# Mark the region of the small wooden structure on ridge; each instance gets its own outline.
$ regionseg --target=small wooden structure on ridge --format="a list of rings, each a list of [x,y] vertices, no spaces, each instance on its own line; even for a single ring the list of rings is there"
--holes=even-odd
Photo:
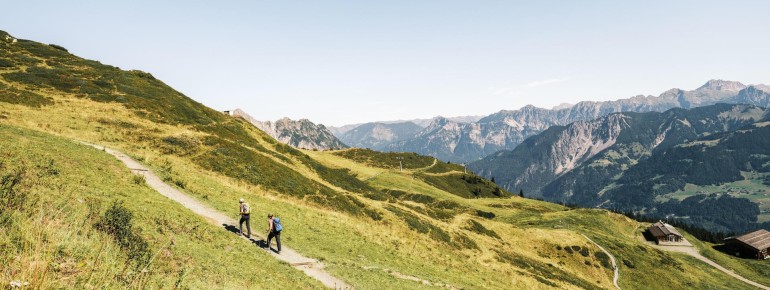
[[[726,244],[735,248],[737,254],[743,253],[747,256],[754,256],[758,259],[766,259],[770,258],[769,250],[770,246],[770,232],[763,229],[759,230],[735,237],[730,237],[725,239]]]
[[[650,233],[656,240],[658,244],[664,243],[675,242],[683,242],[683,236],[672,226],[666,223],[660,221],[653,224],[647,229]]]

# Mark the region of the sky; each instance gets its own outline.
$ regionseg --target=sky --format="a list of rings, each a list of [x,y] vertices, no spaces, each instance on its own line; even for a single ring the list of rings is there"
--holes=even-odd
[[[657,95],[670,88],[695,89],[710,79],[736,80],[747,84],[770,83],[770,26],[767,21],[770,1],[352,1],[67,1],[3,1],[0,28],[18,38],[61,45],[78,56],[127,69],[145,70],[191,98],[217,110],[242,108],[257,119],[304,118],[330,126],[376,121],[489,114],[502,110],[514,110],[528,104],[548,108],[564,103],[611,100],[639,95]]]

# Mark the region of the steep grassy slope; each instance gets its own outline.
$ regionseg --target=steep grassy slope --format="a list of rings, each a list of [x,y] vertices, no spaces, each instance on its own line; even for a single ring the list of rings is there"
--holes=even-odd
[[[553,204],[520,198],[474,198],[455,192],[454,183],[465,182],[458,167],[418,156],[403,172],[388,164],[383,166],[369,160],[391,161],[390,156],[367,152],[366,160],[328,152],[299,151],[279,143],[240,119],[227,118],[192,101],[143,73],[123,71],[56,51],[55,47],[24,41],[13,43],[0,39],[1,62],[12,64],[0,68],[0,114],[3,148],[23,144],[34,135],[39,149],[23,147],[11,150],[14,160],[27,159],[27,152],[53,152],[54,163],[75,173],[38,186],[57,189],[42,197],[61,201],[57,203],[39,202],[40,208],[26,205],[1,213],[14,216],[12,223],[2,223],[5,234],[0,241],[18,253],[0,256],[8,262],[2,280],[31,279],[43,287],[71,287],[82,285],[133,287],[143,284],[170,288],[180,279],[185,287],[268,288],[275,284],[293,288],[320,286],[287,266],[271,262],[254,247],[151,192],[105,154],[59,138],[83,140],[120,149],[149,166],[171,184],[212,207],[236,216],[237,199],[244,196],[253,206],[255,229],[265,226],[259,216],[272,211],[282,218],[285,228],[283,241],[302,253],[326,262],[328,271],[361,289],[417,289],[449,286],[469,289],[612,288],[612,274],[607,257],[580,235],[587,234],[622,261],[620,286],[637,290],[662,282],[674,288],[744,288],[741,283],[690,258],[655,250],[637,239],[641,224],[603,210],[573,210]],[[55,227],[41,226],[39,231],[62,231],[65,237],[78,237],[80,228],[68,225],[86,220],[88,206],[75,203],[80,195],[99,197],[98,218],[118,199],[135,215],[134,224],[156,258],[147,273],[121,271],[129,257],[108,235],[87,227],[82,230],[93,233],[83,246],[90,249],[102,244],[112,249],[110,256],[79,255],[77,251],[54,251],[59,244],[79,239],[26,237],[27,244],[43,241],[41,248],[17,247],[15,242],[28,232],[21,226],[53,220],[35,211],[58,212],[61,204],[77,207],[57,216]],[[53,278],[29,278],[42,273],[29,265],[51,265],[50,261],[34,256],[39,252],[57,253],[50,256],[75,262],[85,272],[94,271],[96,278],[48,275]],[[80,89],[108,73],[114,74],[115,100],[95,98]],[[14,77],[30,73],[30,67],[58,67],[51,82]],[[164,256],[173,236],[173,246],[186,251]],[[31,165],[44,173],[48,158]],[[476,185],[494,191],[494,185],[480,179]],[[57,82],[70,79],[75,87],[63,86]],[[179,112],[175,103],[188,104],[189,108]],[[139,91],[121,90],[131,83]],[[150,100],[154,104],[144,107],[136,104]],[[116,276],[125,282],[112,282]]]
[[[145,185],[142,179],[133,178],[128,170],[111,156],[93,148],[47,134],[0,124],[0,200],[3,206],[0,210],[0,242],[1,256],[0,285],[7,285],[12,280],[27,282],[34,288],[87,288],[91,287],[168,288],[207,288],[213,285],[223,288],[268,288],[278,282],[291,288],[320,287],[319,283],[296,271],[288,265],[272,260],[269,256],[207,224],[204,220],[161,196]],[[102,230],[103,218],[117,200],[132,217],[131,222],[140,240],[145,240],[149,248],[132,247],[123,248],[110,231]],[[243,267],[244,263],[263,267]],[[132,240],[131,245],[142,244]]]

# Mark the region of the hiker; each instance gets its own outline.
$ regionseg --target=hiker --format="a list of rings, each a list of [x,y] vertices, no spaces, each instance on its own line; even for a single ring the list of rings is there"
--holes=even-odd
[[[281,250],[281,245],[280,234],[283,228],[279,217],[274,217],[272,213],[269,213],[267,217],[268,219],[268,230],[267,247],[269,250],[272,238],[275,237],[277,246],[277,253],[280,254]]]
[[[243,235],[243,225],[244,221],[246,223],[247,231],[248,231],[246,237],[250,238],[251,233],[250,224],[250,207],[247,202],[245,203],[243,198],[239,199],[240,204],[239,211],[240,215],[240,219],[239,224],[240,235]]]

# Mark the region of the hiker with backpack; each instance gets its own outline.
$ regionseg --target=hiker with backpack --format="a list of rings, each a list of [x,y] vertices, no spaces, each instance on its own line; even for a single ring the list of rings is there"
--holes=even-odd
[[[281,250],[281,245],[280,234],[283,228],[279,217],[274,217],[272,213],[269,213],[267,217],[268,219],[268,228],[267,247],[269,250],[272,238],[275,237],[277,246],[277,253],[280,254]]]
[[[250,208],[249,204],[245,202],[243,198],[239,199],[240,204],[239,209],[240,218],[239,225],[240,235],[243,235],[243,225],[245,221],[247,228],[247,232],[248,230],[246,237],[250,238],[251,233],[250,224]]]

